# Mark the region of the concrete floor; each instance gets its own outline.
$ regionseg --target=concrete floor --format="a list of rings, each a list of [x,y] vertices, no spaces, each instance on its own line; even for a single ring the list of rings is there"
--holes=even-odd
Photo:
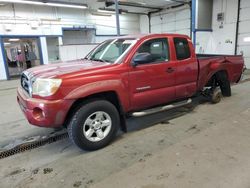
[[[18,105],[16,98],[16,89],[20,81],[18,80],[12,80],[10,81],[0,81],[0,125],[1,129],[0,134],[0,150],[5,147],[11,146],[14,144],[20,143],[24,140],[33,136],[46,135],[54,131],[53,129],[41,129],[41,128],[29,125]]]
[[[128,120],[129,131],[126,135],[120,133],[116,140],[106,148],[93,152],[87,152],[79,150],[66,139],[29,151],[0,160],[0,187],[75,187],[127,187],[136,188],[195,187],[222,188],[235,187],[250,188],[250,113],[250,82],[245,82],[232,87],[233,95],[229,98],[224,98],[221,103],[214,105],[205,102],[201,102],[201,98],[195,98],[193,108],[182,108],[141,118]],[[42,136],[50,134],[55,130],[35,127],[28,124],[16,103],[15,88],[19,81],[0,82],[0,128],[0,148],[8,147],[31,137]]]

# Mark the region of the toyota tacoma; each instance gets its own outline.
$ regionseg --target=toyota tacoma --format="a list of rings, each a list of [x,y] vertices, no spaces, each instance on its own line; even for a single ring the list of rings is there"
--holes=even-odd
[[[83,59],[61,63],[40,66],[26,70],[21,76],[21,83],[18,89],[17,100],[29,123],[37,126],[55,128],[63,126],[67,128],[70,139],[79,147],[86,150],[96,150],[109,144],[115,137],[119,129],[126,131],[126,117],[131,116],[138,117],[162,111],[189,104],[193,95],[201,93],[209,97],[213,103],[219,102],[222,95],[227,97],[231,96],[231,89],[230,84],[236,83],[240,80],[244,66],[243,56],[217,55],[197,55],[189,37],[177,34],[151,34],[147,35],[125,36],[104,41],[94,49]]]

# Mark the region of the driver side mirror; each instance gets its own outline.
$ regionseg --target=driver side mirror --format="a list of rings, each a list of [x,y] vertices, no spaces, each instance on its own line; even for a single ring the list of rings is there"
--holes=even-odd
[[[142,64],[149,63],[153,61],[153,56],[149,53],[139,53],[134,56],[132,64],[134,67],[138,65],[138,64]]]

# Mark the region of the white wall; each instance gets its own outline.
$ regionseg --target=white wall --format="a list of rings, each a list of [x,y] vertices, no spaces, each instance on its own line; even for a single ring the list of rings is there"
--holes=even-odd
[[[249,68],[250,70],[250,1],[248,0],[241,0],[241,4],[240,21],[239,26],[238,45],[238,53],[243,53],[245,59],[245,63],[248,69]]]
[[[214,31],[210,32],[197,32],[197,42],[196,49],[197,53],[216,54],[232,54],[233,56],[235,49],[236,31],[237,15],[237,11],[238,1],[234,0],[214,0],[213,7],[212,30]],[[217,14],[223,12],[225,17],[223,22],[218,22],[217,19]],[[221,29],[220,26],[224,26]]]
[[[78,26],[96,28],[98,35],[112,35],[116,34],[116,26],[115,15],[109,16],[100,16],[92,15],[89,10],[68,9],[64,8],[43,7],[39,6],[24,5],[16,4],[14,13],[11,5],[0,6],[0,34],[9,35],[21,34],[26,35],[62,35],[62,27],[80,27]],[[139,17],[138,15],[127,14],[125,15],[120,15],[121,34],[131,34],[140,32]],[[15,19],[13,16],[15,13]],[[37,28],[33,27],[37,26]]]
[[[141,15],[140,18],[140,32],[143,34],[148,34],[149,32],[149,17],[146,15]]]
[[[59,56],[60,58],[59,53],[59,41],[58,37],[47,37],[46,39],[48,54],[49,63],[50,61],[54,61],[58,60]]]
[[[166,10],[162,11],[159,13],[152,14],[151,21],[151,33],[173,33],[184,34],[189,36],[190,34],[190,17],[191,19],[190,11],[190,7],[187,5],[182,7]]]
[[[61,55],[60,55],[61,60],[64,61],[72,60],[84,58],[96,45],[97,44],[92,44],[94,45],[71,45],[63,46],[59,46],[59,51]]]
[[[91,10],[84,10],[64,8],[60,8],[15,4],[13,9],[11,5],[0,6],[0,35],[14,35],[45,36],[62,36],[62,28],[84,27],[96,29],[96,34],[102,36],[96,36],[94,42],[98,43],[110,37],[104,35],[115,35],[117,31],[116,30],[116,22],[115,15],[107,16],[99,16],[91,14]],[[140,18],[138,15],[130,14],[120,15],[120,19],[121,33],[123,35],[140,33]],[[0,79],[6,79],[6,75],[5,70],[3,66],[3,56],[0,50]],[[43,58],[46,64],[48,62],[47,51],[47,47],[43,46],[46,44],[46,38],[41,39]],[[80,46],[71,47],[61,47],[64,48],[69,48],[78,49]],[[82,56],[87,53],[86,49]],[[69,55],[66,59],[69,57],[74,57]],[[75,57],[79,57],[79,54]],[[62,59],[64,60],[64,56]]]

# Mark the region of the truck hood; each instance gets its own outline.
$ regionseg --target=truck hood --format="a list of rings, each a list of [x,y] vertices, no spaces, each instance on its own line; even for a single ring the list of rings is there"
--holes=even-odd
[[[48,78],[52,78],[59,77],[62,75],[75,72],[82,71],[86,71],[96,69],[107,66],[109,66],[112,64],[108,63],[101,62],[86,60],[77,60],[75,61],[71,61],[53,64],[38,66],[27,70],[26,72],[33,77]]]

